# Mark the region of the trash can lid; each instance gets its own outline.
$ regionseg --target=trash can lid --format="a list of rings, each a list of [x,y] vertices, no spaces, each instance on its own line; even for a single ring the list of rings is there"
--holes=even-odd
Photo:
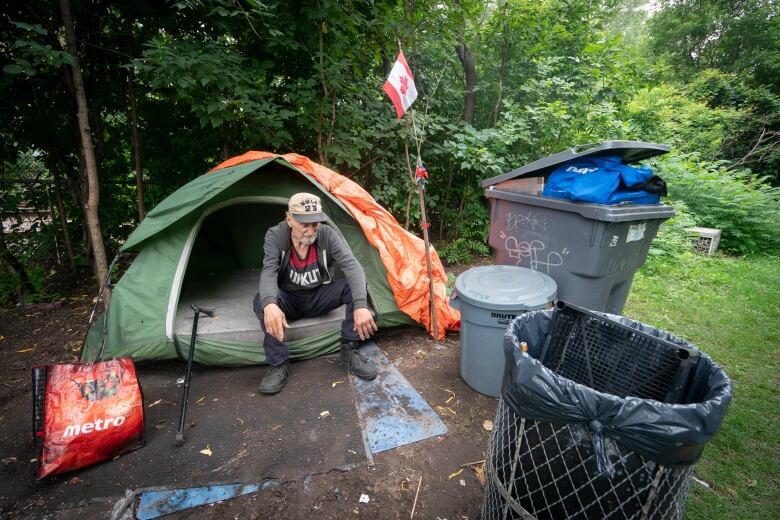
[[[634,141],[615,140],[577,146],[538,160],[506,173],[481,181],[481,187],[487,188],[506,180],[524,176],[546,176],[560,165],[577,158],[592,156],[617,155],[621,157],[624,164],[634,163],[669,152],[670,148],[668,145]]]
[[[455,283],[455,288],[460,299],[477,307],[498,310],[516,310],[520,311],[542,309],[555,299],[557,292],[557,284],[551,277],[543,273],[522,267],[501,265],[488,265],[471,268],[457,277]]]

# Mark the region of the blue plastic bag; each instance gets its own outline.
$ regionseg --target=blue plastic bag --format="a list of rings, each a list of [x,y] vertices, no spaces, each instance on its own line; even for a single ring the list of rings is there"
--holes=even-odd
[[[575,201],[610,205],[628,202],[639,204],[654,204],[660,201],[659,195],[635,188],[644,184],[653,177],[652,169],[645,167],[634,167],[623,164],[619,156],[608,156],[604,157],[585,157],[574,160],[560,166],[551,173],[546,182],[542,195]]]

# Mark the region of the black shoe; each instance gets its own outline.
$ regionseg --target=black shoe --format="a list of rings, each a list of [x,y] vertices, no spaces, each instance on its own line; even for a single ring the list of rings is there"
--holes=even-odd
[[[279,392],[285,385],[290,370],[288,361],[280,365],[271,365],[267,370],[262,380],[259,390],[260,393],[267,394],[274,394]]]
[[[359,349],[360,343],[357,341],[352,341],[342,340],[339,360],[341,365],[345,367],[356,376],[366,380],[373,380],[377,375],[377,370],[373,363],[369,361],[365,355]]]

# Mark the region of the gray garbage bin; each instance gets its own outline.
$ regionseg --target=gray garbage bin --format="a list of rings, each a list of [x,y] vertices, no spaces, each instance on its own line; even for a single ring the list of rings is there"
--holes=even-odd
[[[475,391],[497,398],[500,392],[505,363],[502,345],[505,331],[512,320],[524,312],[547,308],[556,297],[556,282],[546,275],[523,267],[497,265],[488,265],[469,269],[457,277],[454,290],[450,299],[450,304],[461,311],[460,352],[460,375]]]
[[[558,298],[592,310],[621,314],[636,270],[642,266],[661,223],[674,215],[674,209],[663,204],[643,205],[605,205],[574,202],[502,189],[501,183],[510,179],[546,176],[563,163],[582,157],[613,155],[622,157],[624,163],[636,162],[670,151],[666,145],[628,141],[610,141],[602,143],[570,149],[534,162],[505,174],[485,180],[481,183],[490,202],[490,222],[489,245],[495,250],[495,264],[527,267],[550,275],[558,284]]]

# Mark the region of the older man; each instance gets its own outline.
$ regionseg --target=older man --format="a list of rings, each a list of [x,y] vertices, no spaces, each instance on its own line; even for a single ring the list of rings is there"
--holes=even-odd
[[[265,237],[263,266],[261,272],[259,293],[255,296],[253,307],[265,333],[263,345],[269,367],[264,376],[259,391],[266,394],[277,394],[285,385],[290,369],[288,348],[284,341],[285,329],[289,327],[288,322],[301,318],[319,316],[343,305],[347,307],[341,330],[340,363],[355,375],[364,379],[373,379],[377,373],[376,368],[358,349],[361,340],[366,340],[378,329],[367,303],[367,291],[364,271],[340,234],[328,225],[320,225],[328,219],[322,211],[321,198],[309,193],[298,193],[290,197],[286,219],[268,230]],[[345,279],[333,279],[331,273],[334,262],[345,275]]]

